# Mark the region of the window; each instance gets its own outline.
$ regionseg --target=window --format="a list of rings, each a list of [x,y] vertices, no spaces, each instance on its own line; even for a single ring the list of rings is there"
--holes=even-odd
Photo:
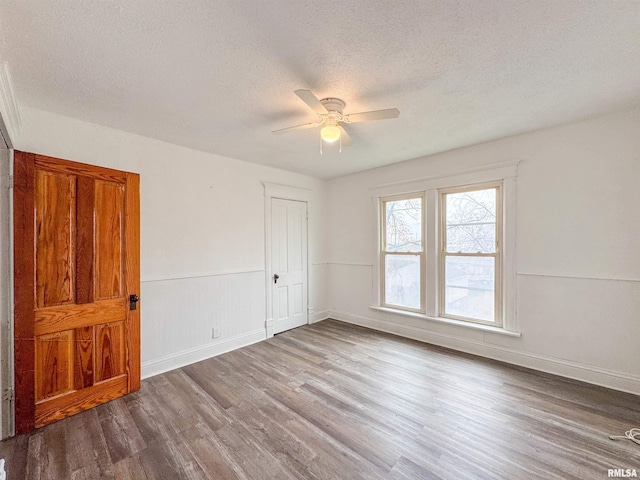
[[[382,249],[381,257],[382,301],[384,306],[419,312],[424,312],[424,283],[425,257],[423,236],[424,224],[424,215],[423,210],[424,198],[421,194],[386,198],[381,201],[382,235],[381,241]]]
[[[501,189],[499,184],[440,190],[440,261],[439,270],[440,316],[501,326],[501,264],[500,241],[502,234],[502,212]]]
[[[415,193],[391,196],[377,195],[380,218],[380,239],[376,273],[380,286],[378,298],[370,308],[406,315],[508,334],[518,335],[515,302],[515,225],[509,219],[514,218],[517,168],[516,162],[482,171],[474,171],[458,175],[429,177],[412,182],[381,185],[379,191],[393,195],[393,190],[410,186]]]

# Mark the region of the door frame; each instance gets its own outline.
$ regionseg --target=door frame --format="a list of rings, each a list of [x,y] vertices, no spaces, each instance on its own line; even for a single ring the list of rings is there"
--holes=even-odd
[[[272,216],[272,199],[276,199],[291,200],[306,203],[307,215],[307,220],[306,224],[307,232],[307,249],[306,253],[307,271],[306,285],[307,289],[307,325],[310,321],[310,309],[309,305],[310,291],[310,268],[309,255],[311,240],[309,233],[309,211],[313,196],[313,190],[266,182],[261,182],[264,187],[265,203],[265,274],[266,310],[265,329],[267,338],[273,337],[274,333],[273,306],[273,286],[272,282],[273,272],[271,260],[271,248],[272,244],[271,240],[272,230],[271,226]]]
[[[15,435],[14,368],[14,328],[13,313],[14,305],[13,250],[14,246],[13,231],[13,172],[14,152],[13,147],[7,126],[0,116],[0,144],[5,145],[8,152],[7,164],[2,166],[2,170],[0,200],[7,205],[6,218],[0,217],[0,221],[8,223],[0,241],[0,255],[4,258],[0,262],[0,277],[6,277],[6,282],[0,286],[3,290],[2,294],[6,300],[6,305],[2,305],[0,315],[0,440],[11,437]]]
[[[8,218],[0,218],[0,222],[9,222],[8,229],[0,234],[5,238],[0,239],[0,254],[7,263],[8,277],[5,282],[4,277],[5,272],[0,272],[1,279],[0,288],[7,297],[6,305],[0,304],[1,311],[0,316],[0,439],[4,439],[15,435],[14,394],[14,350],[13,341],[14,335],[13,304],[14,300],[13,255],[14,246],[13,229],[14,222],[13,191],[14,140],[21,130],[22,122],[18,105],[13,85],[11,72],[7,63],[0,63],[0,143],[6,144],[9,152],[7,172],[2,171],[0,177],[0,191],[1,201],[5,202],[8,195]],[[0,261],[0,269],[6,268],[4,264]]]

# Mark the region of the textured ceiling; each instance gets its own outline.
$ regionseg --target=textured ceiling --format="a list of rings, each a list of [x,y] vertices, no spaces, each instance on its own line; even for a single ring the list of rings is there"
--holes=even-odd
[[[570,121],[640,102],[640,2],[635,0],[436,1],[238,0],[136,0],[0,0],[0,59],[9,63],[20,104],[235,158],[327,178]],[[308,87],[320,97],[333,96],[346,100],[345,113],[396,107],[402,111],[399,119],[349,125],[354,145],[340,153],[328,147],[320,157],[318,130],[305,130],[274,137],[270,131],[315,120],[312,112],[292,91]]]

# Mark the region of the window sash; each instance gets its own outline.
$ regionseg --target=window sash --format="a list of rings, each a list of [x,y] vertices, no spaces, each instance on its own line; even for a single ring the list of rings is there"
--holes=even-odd
[[[425,233],[426,229],[425,220],[425,197],[423,192],[416,194],[399,195],[381,198],[380,205],[381,233],[380,242],[381,247],[380,254],[380,278],[381,306],[396,309],[419,313],[425,313],[426,281]],[[386,208],[388,202],[407,200],[420,199],[421,203],[421,239],[419,251],[403,252],[391,251],[387,250],[387,231]],[[405,306],[387,303],[386,300],[386,257],[389,255],[400,255],[415,256],[419,257],[420,272],[419,276],[420,286],[420,308],[417,309]]]
[[[503,261],[501,248],[503,235],[503,219],[504,215],[502,191],[502,181],[443,189],[439,190],[440,214],[438,223],[440,230],[439,240],[440,240],[438,271],[438,316],[458,320],[500,327],[503,325],[503,313],[502,296],[503,286],[502,281]],[[492,189],[496,188],[496,206],[495,237],[496,243],[494,252],[486,253],[479,252],[475,253],[451,252],[447,251],[447,237],[446,196],[450,194]],[[465,257],[480,258],[485,257],[494,258],[494,321],[489,321],[476,318],[456,315],[446,312],[446,272],[445,267],[447,257]]]

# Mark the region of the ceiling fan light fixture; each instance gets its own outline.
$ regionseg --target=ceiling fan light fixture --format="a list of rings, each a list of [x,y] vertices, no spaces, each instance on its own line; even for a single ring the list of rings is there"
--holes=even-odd
[[[326,142],[331,143],[335,142],[340,139],[341,131],[339,127],[335,125],[325,125],[321,131],[321,136],[322,140]]]

